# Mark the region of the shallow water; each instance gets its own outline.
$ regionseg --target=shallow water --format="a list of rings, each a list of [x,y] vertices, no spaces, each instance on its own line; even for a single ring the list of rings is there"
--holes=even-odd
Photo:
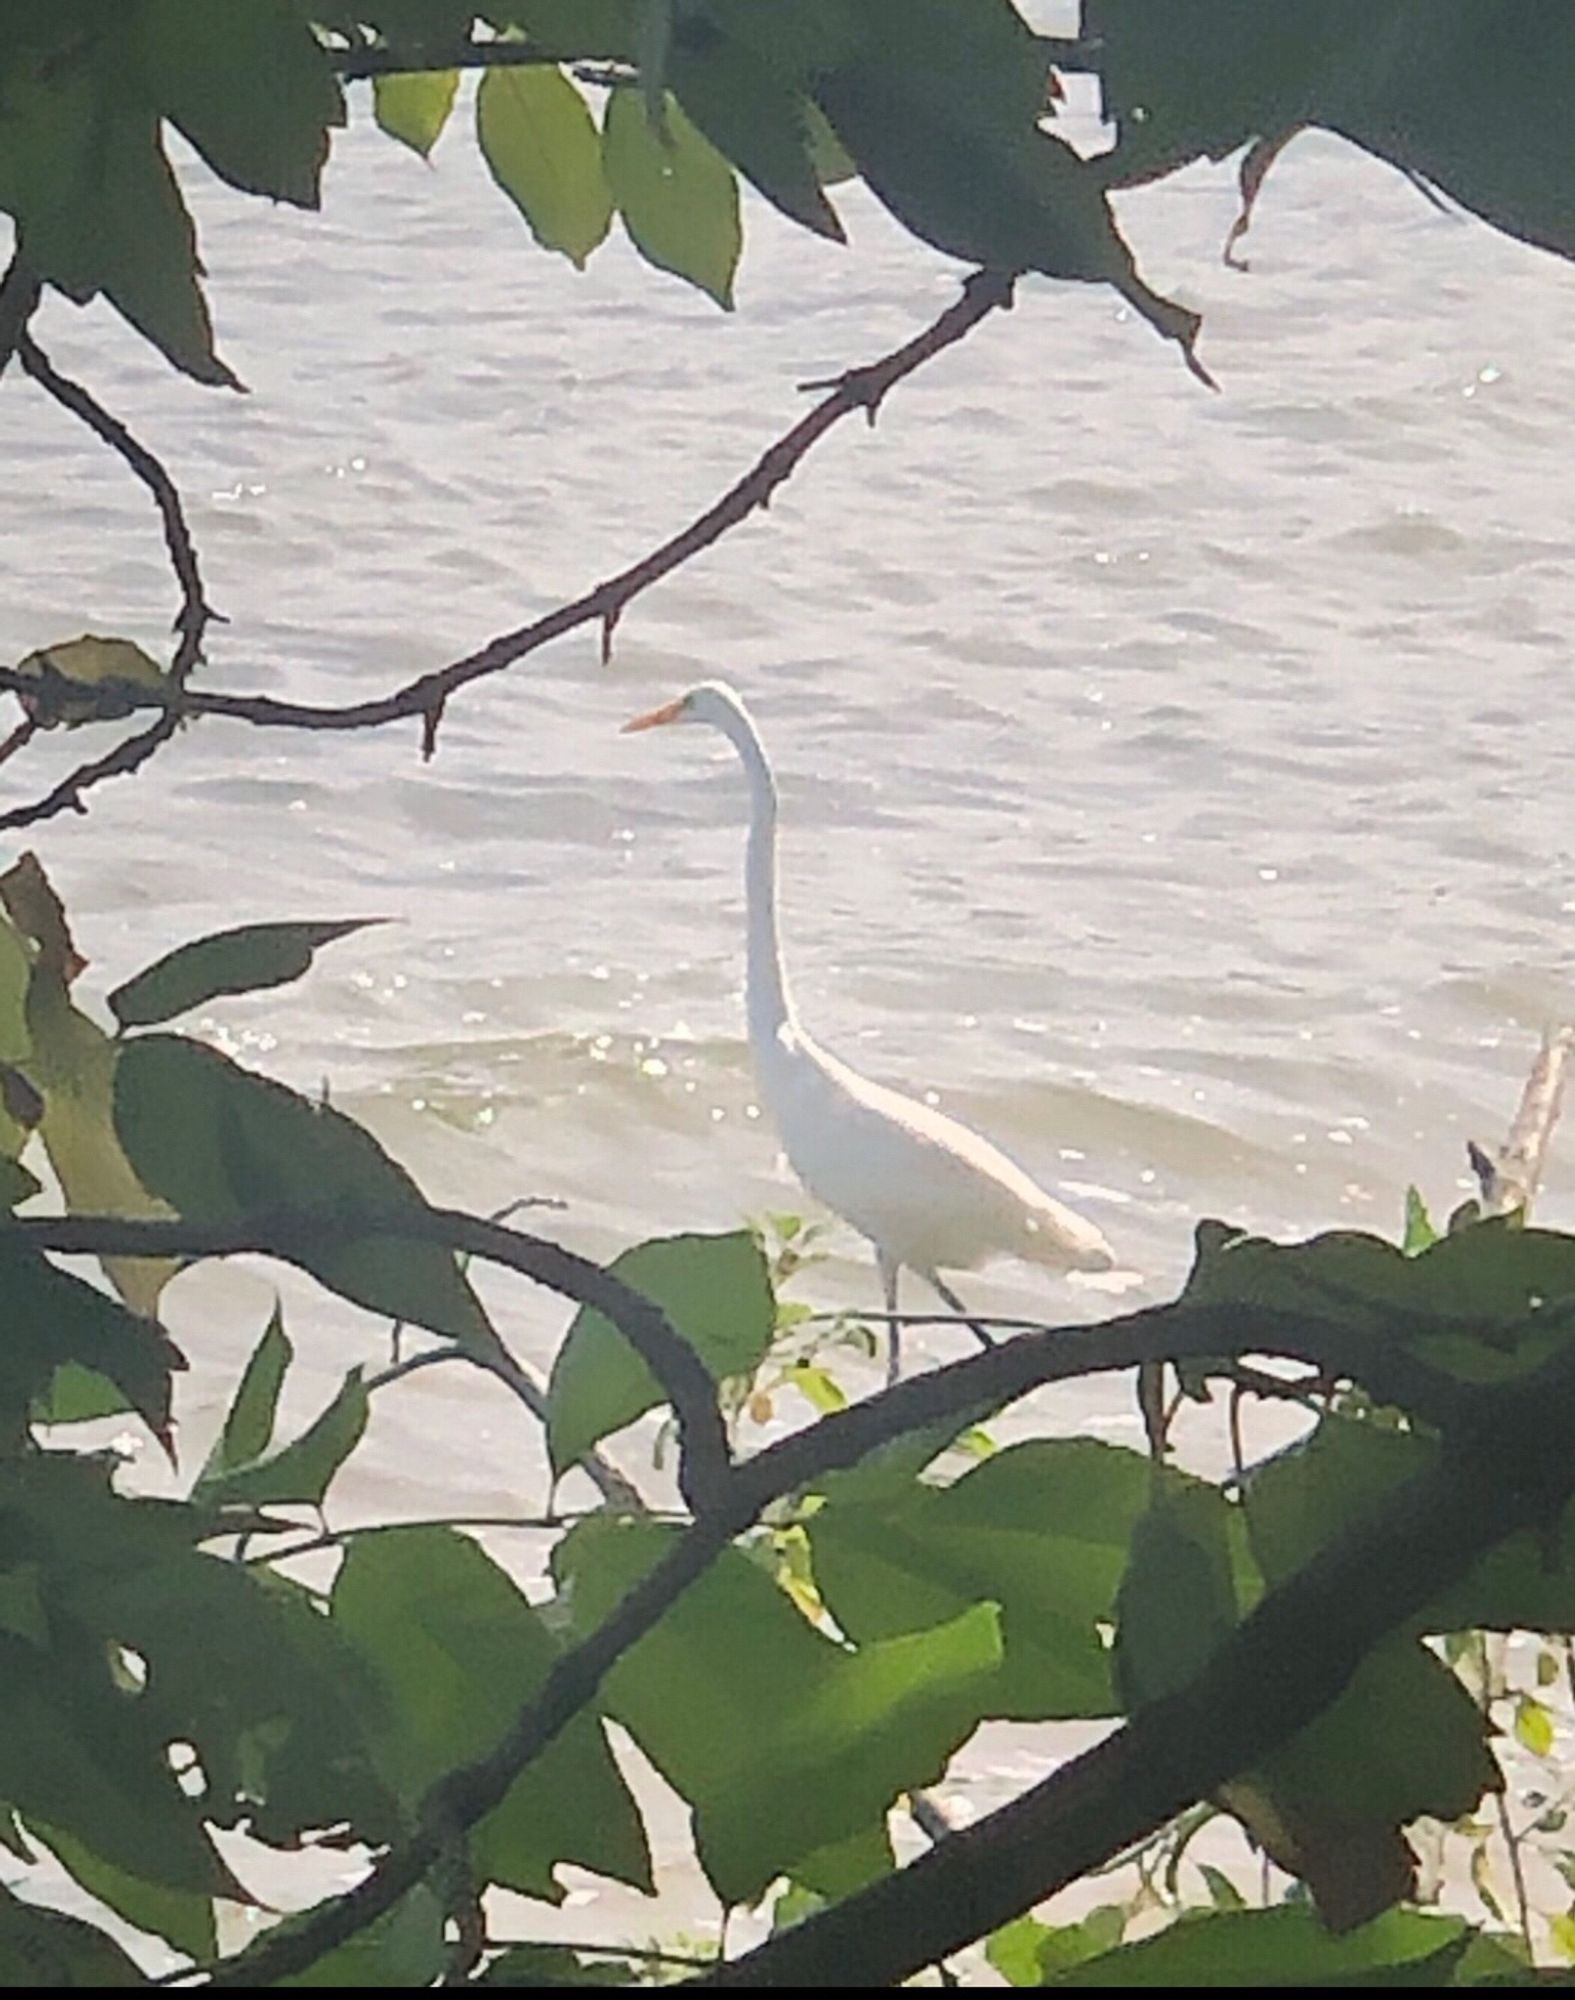
[[[1560,262],[1423,204],[1397,175],[1332,139],[1301,138],[1273,171],[1240,275],[1218,262],[1235,203],[1229,168],[1199,167],[1122,205],[1147,276],[1204,310],[1213,398],[1106,293],[1042,283],[892,395],[875,433],[848,422],[817,450],[771,507],[628,610],[608,671],[583,631],[456,699],[428,767],[411,726],[349,739],[192,727],[146,773],[28,836],[66,896],[97,994],[173,943],[237,920],[375,914],[401,920],[336,946],[298,990],[214,1008],[201,1032],[364,1118],[437,1196],[484,1210],[533,1192],[568,1203],[553,1230],[594,1255],[655,1232],[719,1228],[798,1200],[753,1101],[742,1021],[742,785],[726,748],[692,736],[619,738],[623,718],[701,677],[732,678],[754,705],[783,783],[788,950],[806,1019],[849,1059],[979,1125],[1098,1221],[1156,1299],[1178,1287],[1199,1214],[1275,1231],[1397,1224],[1408,1178],[1446,1208],[1465,1179],[1464,1138],[1501,1136],[1543,1021],[1570,1009],[1572,731],[1557,700],[1572,590],[1561,504],[1575,391],[1564,334],[1575,278]],[[41,339],[162,453],[184,490],[216,604],[209,683],[336,701],[378,693],[609,575],[696,513],[803,409],[796,384],[886,351],[954,296],[955,272],[845,190],[854,254],[820,244],[751,202],[738,312],[729,318],[613,243],[580,275],[537,252],[456,128],[426,168],[372,131],[364,109],[336,150],[323,218],[267,210],[193,177],[222,350],[253,391],[241,400],[176,379],[108,313],[49,306]],[[161,645],[173,602],[154,521],[123,470],[16,375],[0,395],[11,588],[0,606],[0,657],[93,629]],[[434,1370],[386,1399],[346,1514],[534,1510],[546,1471],[524,1420],[497,1392]],[[185,1432],[198,1452],[271,1299],[272,1275],[183,1278],[169,1304],[192,1361]],[[314,1317],[288,1408],[303,1417],[383,1334],[289,1286],[297,1333]],[[1126,1385],[1112,1381],[1036,1397],[1002,1427],[1136,1433]],[[972,1280],[970,1300],[1003,1312],[1087,1317],[1105,1302],[1009,1267]],[[510,1286],[490,1293],[518,1351],[545,1366],[565,1313]],[[860,1246],[842,1238],[815,1295],[873,1304],[876,1281]],[[8,804],[78,749],[74,741],[5,770]],[[1542,1212],[1567,1220],[1572,1179],[1556,1148]],[[912,1339],[919,1358],[962,1351],[945,1331]]]

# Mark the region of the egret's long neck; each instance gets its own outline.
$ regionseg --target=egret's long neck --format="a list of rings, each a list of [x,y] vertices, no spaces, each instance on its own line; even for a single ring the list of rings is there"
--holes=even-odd
[[[750,790],[750,816],[745,873],[748,933],[746,994],[750,1038],[757,1049],[770,1045],[795,1018],[783,964],[777,917],[777,791],[761,742],[746,718],[738,717],[739,727],[727,731],[742,761]]]

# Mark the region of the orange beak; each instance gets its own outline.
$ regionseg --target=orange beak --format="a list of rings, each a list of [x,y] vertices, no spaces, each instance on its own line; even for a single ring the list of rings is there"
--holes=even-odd
[[[682,704],[681,699],[676,699],[663,705],[637,716],[624,724],[620,733],[632,733],[672,723],[677,720]]]

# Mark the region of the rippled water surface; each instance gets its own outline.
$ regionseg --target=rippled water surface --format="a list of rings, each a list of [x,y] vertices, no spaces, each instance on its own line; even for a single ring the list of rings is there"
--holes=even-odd
[[[1273,172],[1241,275],[1218,261],[1235,202],[1229,167],[1198,168],[1123,204],[1147,276],[1203,309],[1215,398],[1105,292],[1027,282],[1018,303],[892,394],[876,431],[845,423],[761,515],[629,609],[609,670],[584,631],[455,700],[429,766],[412,727],[347,738],[193,727],[147,773],[29,836],[67,897],[99,993],[168,945],[218,925],[273,916],[383,915],[400,921],[337,946],[298,990],[215,1009],[202,1031],[365,1118],[437,1195],[482,1209],[535,1192],[570,1204],[554,1228],[593,1254],[655,1231],[717,1228],[796,1199],[753,1098],[742,1021],[742,784],[727,748],[698,736],[620,738],[623,718],[701,677],[726,675],[754,705],[783,783],[788,950],[809,1023],[847,1057],[977,1123],[1098,1220],[1155,1298],[1176,1289],[1200,1213],[1276,1231],[1396,1223],[1409,1177],[1446,1207],[1464,1171],[1464,1138],[1501,1135],[1542,1022],[1570,1008],[1574,738],[1564,705],[1573,274],[1557,261],[1424,204],[1397,175],[1336,141],[1302,138]],[[185,492],[217,605],[210,683],[337,701],[374,694],[580,592],[697,513],[804,407],[797,384],[884,352],[952,298],[957,274],[849,193],[852,253],[819,243],[754,203],[734,316],[609,246],[582,276],[537,251],[456,130],[426,167],[371,131],[364,109],[336,150],[323,218],[267,210],[192,176],[223,353],[252,390],[244,400],[178,380],[108,314],[50,306],[41,337],[161,451]],[[163,643],[172,591],[144,496],[103,451],[14,374],[0,393],[5,658],[88,628]],[[509,1510],[545,1499],[540,1454],[511,1404],[435,1370],[383,1402],[356,1511]],[[171,1312],[192,1360],[187,1432],[200,1442],[268,1301],[270,1278],[182,1279]],[[1009,1266],[973,1280],[969,1296],[999,1311],[1084,1316],[1102,1303]],[[1126,1387],[1100,1384],[1037,1399],[1016,1424],[1130,1433]],[[382,1338],[330,1308],[296,1385],[299,1413]],[[521,1352],[545,1363],[565,1316],[540,1298],[500,1291],[499,1315]],[[860,1246],[844,1238],[818,1293],[872,1303],[876,1284]],[[1556,1155],[1543,1211],[1568,1222],[1572,1172]],[[24,760],[4,772],[11,798],[44,773]]]

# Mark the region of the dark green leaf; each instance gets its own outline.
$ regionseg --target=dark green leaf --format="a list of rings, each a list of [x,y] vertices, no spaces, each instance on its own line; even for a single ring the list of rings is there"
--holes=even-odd
[[[334,1585],[333,1622],[357,1648],[378,1681],[382,1699],[375,1712],[377,1754],[385,1780],[411,1806],[441,1773],[494,1747],[523,1703],[535,1696],[558,1651],[543,1622],[510,1580],[472,1540],[448,1529],[411,1526],[354,1539]],[[613,1763],[594,1714],[572,1722],[472,1835],[472,1859],[479,1878],[555,1902],[562,1894],[552,1872],[557,1864],[571,1861],[644,1889],[651,1888],[650,1862],[640,1817]]]
[[[360,1125],[328,1106],[315,1104],[269,1079],[243,1069],[213,1049],[181,1037],[154,1034],[122,1043],[115,1072],[114,1118],[121,1145],[143,1183],[189,1220],[228,1223],[256,1214],[326,1215],[349,1224],[370,1217],[367,1229],[345,1240],[302,1241],[291,1257],[320,1281],[366,1309],[430,1328],[489,1355],[497,1350],[497,1338],[451,1252],[398,1234],[398,1214],[426,1209],[414,1182]]]
[[[388,1988],[424,1988],[438,1984],[450,1957],[445,1938],[445,1907],[430,1885],[421,1882],[375,1921],[320,1958],[305,1971],[277,1982],[283,1987]]]
[[[245,1897],[209,1843],[195,1807],[183,1796],[165,1762],[164,1745],[139,1709],[113,1681],[108,1659],[78,1646],[49,1653],[0,1634],[0,1670],[7,1696],[0,1712],[0,1793],[27,1822],[64,1831],[121,1872],[169,1889],[205,1896]]]
[[[1148,1462],[1137,1453],[1089,1440],[1026,1442],[1001,1451],[944,1489],[908,1480],[884,1496],[830,1485],[831,1499],[807,1524],[816,1583],[838,1624],[855,1640],[881,1639],[955,1617],[971,1603],[1000,1604],[1005,1659],[988,1698],[988,1713],[1020,1720],[1114,1713],[1109,1654],[1099,1627],[1112,1621],[1132,1530],[1148,1502]]]
[[[632,1288],[660,1306],[717,1381],[752,1372],[768,1350],[775,1328],[775,1307],[766,1260],[751,1233],[742,1230],[721,1235],[695,1234],[653,1239],[619,1255],[610,1268]],[[598,1313],[583,1307],[576,1315],[554,1362],[549,1389],[548,1445],[553,1468],[561,1474],[598,1442],[666,1400],[653,1375],[612,1323]]]
[[[136,55],[119,23],[103,33],[73,36],[65,31],[57,46],[34,46],[12,53],[0,115],[0,205],[17,219],[19,247],[33,269],[80,303],[101,292],[178,367],[205,383],[240,386],[214,352],[211,322],[200,288],[194,229],[163,150],[158,112],[139,89],[127,87]]]
[[[515,1945],[495,1958],[481,1977],[471,1983],[486,1986],[622,1986],[635,1983],[628,1965],[614,1956],[605,1959],[583,1956],[567,1947],[547,1944]]]
[[[31,1421],[42,1424],[55,1425],[92,1421],[129,1412],[131,1406],[125,1394],[103,1375],[68,1361],[55,1369],[46,1388],[33,1398],[30,1413]]]
[[[179,128],[216,174],[238,188],[310,208],[319,206],[320,174],[329,154],[329,129],[345,124],[344,100],[326,53],[292,0],[246,0],[246,5],[215,6],[212,0],[142,0],[134,12],[139,79],[152,104]]]
[[[194,1892],[151,1884],[106,1862],[78,1839],[33,1821],[30,1830],[51,1849],[62,1866],[90,1894],[139,1930],[162,1938],[191,1959],[211,1960],[217,1949],[213,1904],[208,1897]]]
[[[737,184],[728,162],[689,120],[674,100],[668,99],[663,125],[652,125],[637,90],[614,89],[607,105],[603,136],[603,158],[607,184],[633,242],[649,263],[682,277],[706,291],[726,310],[733,306],[733,281],[742,245]]]
[[[1133,1529],[1129,1559],[1117,1600],[1116,1679],[1128,1712],[1176,1692],[1194,1680],[1236,1625],[1239,1607],[1231,1544],[1231,1507],[1218,1489],[1161,1468],[1154,1469],[1151,1504]]]
[[[37,1990],[64,1987],[116,1987],[145,1985],[144,1975],[134,1960],[102,1931],[78,1918],[21,1900],[0,1885],[0,1975],[5,1985],[24,1986]]]
[[[668,82],[687,116],[718,151],[738,166],[762,195],[793,220],[836,241],[846,240],[842,224],[826,197],[811,140],[810,105],[803,96],[785,84],[743,45],[720,36],[689,50],[680,44],[669,61]],[[818,113],[819,134],[830,135]]]
[[[293,1358],[293,1349],[283,1326],[281,1309],[277,1300],[260,1342],[249,1360],[219,1435],[196,1482],[199,1492],[225,1474],[262,1457],[272,1443],[278,1400],[286,1373]]]
[[[5,1073],[0,1078],[0,1203],[10,1208],[38,1188],[24,1189],[24,1182],[33,1178],[15,1162],[31,1130],[30,1123],[16,1114],[24,1107],[13,1107],[9,1093],[3,1086],[6,1077],[22,1074],[15,1066],[26,1062],[32,1048],[27,1025],[26,1003],[33,962],[26,942],[0,906],[0,1069]]]
[[[563,253],[580,269],[609,231],[614,206],[604,175],[600,138],[583,97],[560,71],[551,67],[496,68],[485,72],[477,92],[477,131],[482,153],[495,180],[519,209],[543,248]]]
[[[201,1497],[222,1503],[294,1503],[321,1506],[335,1475],[360,1441],[369,1415],[369,1398],[360,1367],[351,1370],[333,1401],[303,1434],[271,1456],[210,1473],[206,1467],[196,1489]]]
[[[614,1668],[603,1688],[608,1708],[695,1811],[695,1836],[702,1867],[726,1904],[757,1901],[774,1877],[845,1841],[878,1831],[898,1795],[935,1781],[981,1717],[981,1698],[1000,1663],[999,1622],[993,1606],[978,1605],[947,1624],[848,1652],[810,1626],[764,1570],[741,1551],[728,1550]],[[554,1552],[554,1565],[579,1633],[593,1628],[672,1544],[673,1532],[656,1524],[594,1517],[576,1526]]]
[[[1404,1482],[1436,1464],[1436,1446],[1422,1435],[1329,1415],[1300,1447],[1278,1457],[1253,1476],[1245,1506],[1254,1553],[1271,1582],[1288,1575],[1335,1535],[1365,1520]],[[1575,1627],[1575,1507],[1570,1507],[1551,1533],[1513,1535],[1489,1553],[1414,1623],[1417,1632],[1441,1633],[1472,1628],[1566,1632]]]
[[[133,1314],[103,1291],[53,1266],[43,1255],[22,1243],[0,1244],[0,1320],[5,1331],[0,1343],[0,1399],[26,1407],[41,1396],[47,1399],[60,1367],[72,1362],[113,1384],[123,1399],[116,1407],[136,1410],[163,1444],[170,1443],[171,1373],[186,1366],[183,1358],[157,1322]],[[81,1390],[80,1378],[72,1378],[63,1386],[68,1397]]]
[[[242,994],[286,984],[308,971],[318,948],[384,920],[358,920],[279,922],[247,925],[211,935],[179,947],[110,993],[108,1003],[122,1029],[160,1024],[222,995]]]
[[[448,120],[458,88],[458,71],[450,70],[378,75],[374,80],[375,119],[380,129],[424,158],[429,157]]]

